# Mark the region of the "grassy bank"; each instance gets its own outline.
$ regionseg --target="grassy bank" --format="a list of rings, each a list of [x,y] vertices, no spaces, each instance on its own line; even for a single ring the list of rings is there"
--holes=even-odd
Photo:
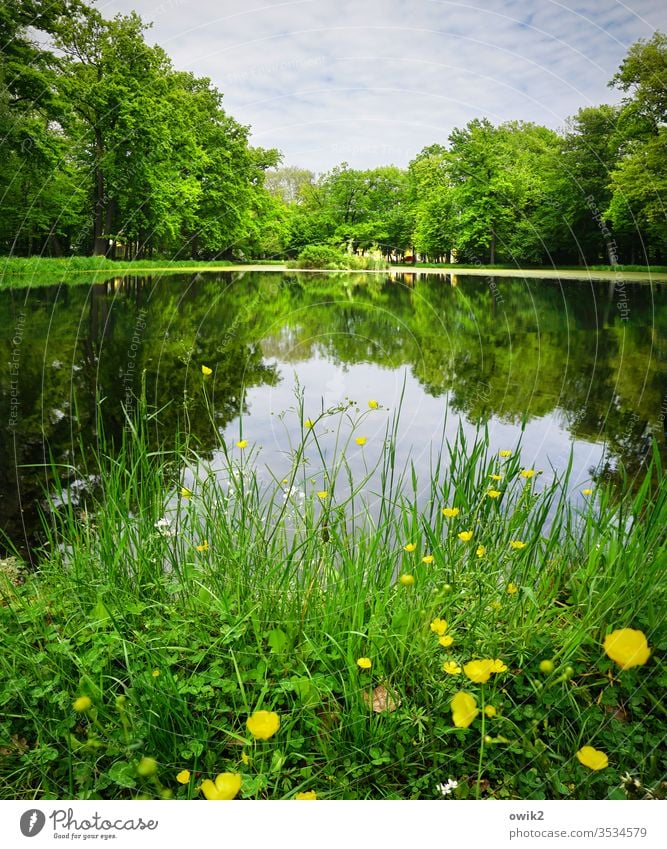
[[[84,284],[99,283],[114,276],[135,274],[143,272],[174,272],[189,270],[195,271],[200,268],[215,269],[233,268],[234,264],[228,261],[199,262],[188,260],[179,261],[169,260],[149,260],[113,261],[103,257],[31,258],[1,257],[0,262],[0,288],[18,288],[62,283],[73,284]]]
[[[173,450],[149,451],[147,433],[154,425],[144,411],[115,456],[100,455],[89,471],[101,471],[97,494],[83,507],[67,499],[50,527],[51,541],[34,573],[8,562],[0,578],[3,627],[0,792],[3,798],[197,798],[238,793],[239,798],[293,799],[301,792],[324,798],[642,798],[665,794],[665,709],[658,694],[666,679],[660,656],[665,640],[667,485],[656,459],[637,495],[614,495],[604,485],[587,494],[583,513],[570,506],[568,474],[550,481],[522,465],[519,445],[494,455],[483,432],[472,445],[461,435],[433,461],[431,480],[419,481],[394,465],[395,418],[380,446],[363,437],[380,411],[363,401],[308,421],[302,408],[292,412],[302,423],[300,443],[286,446],[286,467],[264,477],[253,444],[222,445],[215,475],[184,436]],[[628,669],[628,647],[605,653],[605,635],[624,628],[639,629],[647,636],[652,656],[636,652]],[[352,449],[365,451],[368,475],[352,481],[344,458]],[[318,442],[325,427],[338,433],[337,451],[326,463]]]

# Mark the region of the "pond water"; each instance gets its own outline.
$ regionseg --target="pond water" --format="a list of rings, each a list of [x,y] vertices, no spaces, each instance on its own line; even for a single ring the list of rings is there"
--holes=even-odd
[[[216,428],[232,444],[245,438],[264,473],[280,479],[289,468],[288,447],[300,437],[294,387],[304,390],[304,415],[314,419],[324,410],[356,400],[361,411],[374,398],[382,407],[363,421],[364,447],[351,444],[347,460],[360,472],[378,456],[388,423],[402,400],[396,464],[410,461],[426,483],[434,445],[454,436],[460,423],[471,436],[479,423],[487,424],[493,449],[513,448],[522,432],[523,464],[562,471],[574,450],[573,499],[589,481],[614,472],[620,461],[632,476],[640,469],[654,435],[664,456],[667,403],[667,285],[446,275],[227,272],[192,275],[116,278],[99,285],[65,285],[0,291],[0,345],[3,365],[0,404],[0,525],[24,556],[40,543],[38,510],[47,480],[42,465],[53,458],[75,489],[83,485],[78,469],[81,452],[95,444],[98,414],[109,437],[118,438],[124,426],[124,408],[134,410],[143,372],[149,404],[160,410],[155,427],[164,443],[187,420],[203,456],[215,461],[216,441],[202,388],[205,384]],[[333,452],[336,433],[325,434],[322,426],[322,451]],[[213,373],[204,382],[200,366],[209,366]]]

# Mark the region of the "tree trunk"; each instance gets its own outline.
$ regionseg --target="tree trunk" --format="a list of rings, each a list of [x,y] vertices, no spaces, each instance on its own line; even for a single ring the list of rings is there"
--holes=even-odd
[[[106,203],[104,178],[100,163],[103,155],[103,139],[100,131],[95,129],[95,198],[94,221],[94,241],[93,256],[105,256],[107,249],[107,241],[104,237],[104,226],[106,222]]]
[[[495,263],[496,247],[496,233],[494,228],[492,228],[491,233],[491,240],[489,254],[489,264],[493,265]]]

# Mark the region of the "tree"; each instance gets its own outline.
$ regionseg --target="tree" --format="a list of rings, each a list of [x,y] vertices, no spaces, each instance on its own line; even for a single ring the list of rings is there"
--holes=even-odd
[[[657,31],[649,41],[640,40],[631,46],[618,71],[608,85],[618,88],[625,93],[630,92],[630,96],[625,99],[622,119],[624,123],[634,122],[635,126],[633,132],[635,136],[642,130],[654,136],[667,120],[667,35]]]
[[[448,154],[446,149],[439,145],[432,145],[423,149],[409,165],[410,197],[414,219],[413,240],[415,250],[431,259],[449,258],[449,254],[454,243],[454,200],[452,190],[452,184],[448,168]]]
[[[0,1],[0,133],[3,155],[0,161],[0,201],[3,213],[0,222],[0,248],[7,252],[29,253],[45,250],[61,253],[65,250],[81,223],[82,201],[80,190],[80,175],[71,156],[62,125],[67,106],[60,95],[57,85],[60,63],[53,53],[36,43],[29,33],[29,27],[47,37],[59,31],[65,19],[80,4],[63,0],[25,0],[21,3]]]
[[[284,205],[299,204],[304,203],[304,189],[313,185],[314,175],[310,170],[291,166],[285,166],[280,168],[267,171],[265,182],[266,189],[272,196],[282,201]]]
[[[620,155],[612,172],[609,184],[610,192],[607,214],[620,236],[633,263],[638,255],[648,262],[652,256],[661,262],[667,249],[667,223],[664,204],[667,193],[667,35],[657,32],[650,41],[640,41],[634,44],[610,84],[629,94],[624,100],[619,117],[619,139]]]

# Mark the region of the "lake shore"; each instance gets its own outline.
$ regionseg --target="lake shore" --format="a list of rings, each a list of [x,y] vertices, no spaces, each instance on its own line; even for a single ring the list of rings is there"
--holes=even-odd
[[[446,266],[427,266],[397,265],[384,269],[342,270],[322,268],[318,269],[291,269],[286,263],[256,264],[192,262],[183,264],[163,264],[148,261],[118,265],[81,267],[67,259],[60,260],[44,259],[26,267],[26,271],[11,267],[0,269],[0,288],[21,287],[27,285],[50,285],[59,274],[76,275],[86,275],[89,283],[92,276],[98,283],[113,277],[136,275],[206,273],[225,271],[265,272],[282,273],[288,271],[319,274],[324,273],[386,274],[391,275],[397,273],[417,275],[446,274],[462,276],[505,277],[531,279],[578,280],[596,280],[667,283],[667,271],[637,271],[605,270],[585,268],[580,269],[500,268],[488,266],[468,267],[452,265]]]

